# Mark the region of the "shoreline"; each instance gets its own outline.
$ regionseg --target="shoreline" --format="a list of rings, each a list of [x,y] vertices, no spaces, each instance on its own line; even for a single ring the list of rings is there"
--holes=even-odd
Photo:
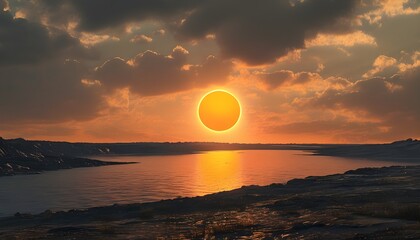
[[[81,168],[96,167],[117,165],[132,164],[137,164],[137,162],[119,162],[105,161],[93,159],[85,158],[74,158],[52,157],[48,157],[48,160],[43,159],[44,163],[41,165],[35,161],[38,159],[33,159],[34,163],[30,163],[27,158],[23,160],[27,162],[24,164],[19,164],[20,160],[12,162],[0,163],[0,177],[7,177],[19,175],[28,175],[41,174],[45,172],[52,171],[66,170],[70,169]]]
[[[302,149],[308,149],[317,148],[312,145],[302,145],[254,144],[216,143],[202,143],[198,142],[184,143],[170,143],[166,142],[158,143],[153,142],[133,143],[77,143],[61,142],[39,141],[30,141],[23,139],[4,139],[0,137],[0,177],[27,174],[38,174],[43,172],[82,167],[95,167],[107,165],[122,164],[127,164],[129,163],[103,161],[90,158],[93,156],[114,156],[118,155],[131,156],[155,156],[193,154],[203,151],[224,150],[237,150],[260,149],[269,150]]]
[[[10,176],[18,174],[36,174],[45,171],[49,171],[82,167],[94,167],[107,165],[124,164],[130,164],[132,163],[113,162],[91,159],[91,157],[106,156],[162,156],[173,155],[194,154],[205,151],[252,150],[297,150],[306,151],[315,155],[381,160],[420,162],[420,141],[409,139],[388,144],[276,144],[240,144],[218,143],[124,143],[106,144],[29,141],[22,139],[15,139],[7,140],[0,138],[0,177],[5,176]]]
[[[40,214],[16,214],[12,217],[0,218],[0,239],[9,239],[13,236],[26,237],[30,236],[34,239],[52,239],[74,237],[87,237],[95,239],[106,239],[125,238],[129,236],[139,236],[145,238],[178,238],[182,235],[188,238],[211,236],[218,237],[249,237],[257,233],[269,237],[283,236],[312,238],[316,237],[341,239],[363,234],[367,236],[387,236],[396,231],[403,232],[407,231],[420,237],[420,187],[417,183],[420,179],[420,165],[406,167],[400,166],[351,170],[341,174],[290,180],[285,184],[273,184],[266,186],[248,186],[229,191],[216,193],[198,197],[169,199],[156,202],[115,205],[78,210],[52,212],[48,210]],[[338,230],[331,232],[331,228]],[[161,232],[160,229],[169,229]]]
[[[420,239],[420,163],[420,141],[408,140],[390,144],[368,145],[331,145],[321,148],[304,149],[300,145],[298,150],[310,151],[307,154],[317,155],[397,161],[410,159],[419,165],[375,168],[361,168],[343,173],[324,176],[311,176],[301,179],[293,179],[284,184],[273,184],[265,186],[246,186],[238,189],[196,197],[185,197],[145,203],[121,204],[77,210],[53,212],[49,210],[39,214],[16,213],[14,217],[0,217],[0,239],[70,239],[123,239],[135,237],[142,239],[167,238],[229,238],[275,238],[296,239],[300,238],[311,239],[361,239],[372,238],[391,239],[396,236],[410,236],[406,239]],[[282,145],[280,149],[273,149],[270,144],[270,150],[286,150],[286,146]],[[245,149],[219,149],[222,150],[249,150]],[[176,149],[173,153],[180,153],[180,149]]]

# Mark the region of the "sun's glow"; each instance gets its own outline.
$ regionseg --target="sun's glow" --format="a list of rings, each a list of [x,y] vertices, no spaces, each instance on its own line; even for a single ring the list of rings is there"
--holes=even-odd
[[[196,175],[196,185],[201,187],[196,189],[195,195],[202,195],[215,192],[231,190],[243,186],[242,177],[242,167],[239,153],[235,151],[210,151],[196,155],[195,167]]]
[[[239,101],[230,93],[224,90],[215,90],[206,94],[201,100],[198,107],[198,115],[200,120],[204,126],[211,130],[219,132],[228,130],[232,128],[239,121],[241,114],[241,107]]]

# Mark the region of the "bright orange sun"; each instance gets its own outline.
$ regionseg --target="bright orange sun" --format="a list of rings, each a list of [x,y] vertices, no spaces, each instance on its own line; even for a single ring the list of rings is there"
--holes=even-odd
[[[201,100],[198,107],[198,115],[202,123],[208,128],[215,131],[224,131],[229,129],[233,127],[238,121],[240,117],[241,113],[241,107],[238,100],[230,93],[224,90],[215,90],[206,94]]]

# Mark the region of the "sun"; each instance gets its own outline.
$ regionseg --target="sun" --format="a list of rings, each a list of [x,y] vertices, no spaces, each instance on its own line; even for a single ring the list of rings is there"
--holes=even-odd
[[[228,130],[232,128],[239,121],[241,114],[241,107],[239,102],[234,95],[224,90],[215,90],[205,94],[199,103],[198,108],[198,115],[200,120],[208,129],[219,132]]]

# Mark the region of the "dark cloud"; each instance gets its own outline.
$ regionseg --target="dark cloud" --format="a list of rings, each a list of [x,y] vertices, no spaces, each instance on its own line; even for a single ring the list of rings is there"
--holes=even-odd
[[[254,0],[234,0],[230,1],[220,0],[205,1],[190,14],[176,32],[181,36],[190,39],[204,38],[207,34],[215,34],[223,55],[227,57],[238,58],[250,64],[260,64],[273,62],[278,58],[287,54],[289,50],[304,48],[305,39],[314,37],[319,32],[326,32],[341,33],[349,30],[349,20],[357,1],[331,1],[315,0],[299,2],[292,6],[288,1],[268,0],[263,2]]]
[[[225,80],[231,66],[213,57],[208,58],[202,65],[187,66],[187,51],[177,47],[169,57],[148,51],[127,62],[117,59],[109,61],[95,72],[103,83],[103,87],[88,80],[82,81],[93,72],[83,61],[91,58],[91,50],[81,45],[79,40],[72,37],[66,32],[24,19],[14,18],[9,10],[2,11],[8,6],[3,0],[0,13],[0,104],[0,122],[4,124],[12,122],[54,122],[74,120],[85,120],[97,117],[100,111],[106,108],[103,96],[108,92],[103,89],[112,90],[126,86],[136,93],[151,95],[174,92]]]
[[[412,135],[420,135],[420,129],[419,125],[420,119],[420,84],[420,68],[416,68],[388,78],[381,78],[377,77],[366,80],[360,80],[346,88],[342,89],[332,89],[327,91],[315,98],[309,101],[309,107],[320,107],[328,109],[346,109],[355,112],[363,113],[365,117],[377,119],[383,127],[390,128],[388,134],[394,137],[404,137]]]
[[[297,101],[296,110],[302,103],[303,111],[310,110],[317,110],[325,113],[330,112],[334,112],[333,117],[325,119],[315,119],[312,121],[296,121],[289,124],[267,126],[265,131],[275,134],[311,135],[315,134],[324,137],[329,137],[337,141],[354,142],[379,141],[390,141],[410,137],[416,137],[420,136],[420,94],[420,68],[419,68],[400,73],[391,77],[377,77],[358,81],[354,83],[347,82],[340,83],[340,87],[330,89],[304,101]],[[344,79],[338,79],[342,82]]]
[[[96,116],[102,103],[102,97],[96,90],[83,85],[80,80],[88,73],[88,68],[75,60],[68,60],[75,58],[83,59],[92,57],[91,51],[81,45],[78,39],[73,38],[65,32],[23,19],[14,17],[9,10],[3,11],[6,1],[2,1],[0,12],[0,110],[0,123],[4,124],[12,122],[41,122],[45,121],[52,122],[70,120],[88,119]]]
[[[48,6],[57,8],[64,5],[72,5],[76,15],[80,17],[79,29],[85,31],[97,31],[126,24],[130,22],[149,19],[164,20],[168,28],[172,29],[180,39],[189,40],[203,39],[209,34],[214,34],[224,57],[240,59],[250,64],[261,64],[274,62],[278,58],[287,54],[290,50],[304,48],[305,40],[315,37],[317,33],[324,32],[340,34],[351,30],[351,22],[354,15],[354,10],[359,0],[321,0],[295,1],[294,5],[287,0],[268,0],[264,1],[252,0],[179,0],[175,1],[169,0],[147,0],[143,1],[127,0],[123,1],[103,0],[70,0],[54,1],[44,1]]]
[[[5,66],[0,69],[0,113],[0,123],[4,124],[12,122],[52,122],[74,120],[83,120],[95,117],[103,106],[102,98],[98,88],[82,84],[81,80],[88,70],[81,64],[75,61],[67,61],[33,65]]]
[[[293,102],[294,109],[305,112],[314,110],[326,115],[322,117],[314,115],[312,120],[301,121],[297,120],[287,124],[269,125],[265,127],[265,131],[274,134],[307,135],[314,135],[330,138],[335,141],[354,142],[379,141],[391,141],[404,138],[420,136],[420,93],[420,68],[416,67],[389,77],[376,77],[357,81],[353,83],[341,78],[335,78],[327,80],[333,85],[338,85],[311,97]],[[273,80],[275,84],[279,82],[275,80],[282,76],[292,80],[293,73],[288,71],[280,71],[268,76],[276,76]]]
[[[98,31],[109,28],[117,27],[131,22],[152,19],[160,20],[165,19],[169,20],[172,17],[178,17],[202,2],[202,0],[140,0],[142,1],[134,0],[91,0],[87,1],[83,0],[40,0],[48,7],[48,11],[53,14],[54,18],[58,20],[65,18],[69,18],[74,17],[69,14],[76,14],[80,19],[78,27],[81,31]],[[68,12],[69,5],[74,12],[59,16],[56,14],[56,10]]]
[[[120,58],[115,58],[106,62],[96,70],[94,78],[101,81],[105,88],[110,89],[129,87],[132,92],[142,95],[156,95],[191,89],[197,87],[201,87],[216,83],[220,83],[226,81],[232,67],[229,62],[219,60],[212,56],[208,57],[201,65],[187,65],[187,59],[188,51],[180,47],[176,47],[171,54],[167,56],[151,51],[147,51],[138,55],[133,59],[126,61]]]
[[[287,70],[280,70],[282,71],[278,71],[270,73],[261,73],[257,74],[260,80],[261,81],[266,85],[269,90],[272,90],[277,88],[281,86],[287,85],[304,84],[310,82],[314,80],[322,79],[322,77],[317,73],[305,72],[301,72],[295,73],[291,71]]]
[[[3,11],[1,7],[0,12],[0,24],[1,28],[0,33],[0,65],[23,64],[34,64],[41,61],[48,60],[55,60],[58,56],[62,59],[69,58],[78,58],[93,57],[92,52],[81,45],[78,39],[71,37],[68,33],[52,28],[48,28],[38,23],[31,22],[25,19],[19,18],[14,18],[10,11]]]
[[[103,96],[110,96],[114,90],[128,87],[132,93],[145,96],[165,94],[209,85],[226,81],[232,66],[230,62],[222,61],[210,55],[201,65],[187,65],[188,52],[181,47],[176,47],[170,55],[166,56],[150,51],[145,52],[128,61],[118,58],[113,59],[106,62],[92,73],[89,67],[75,60],[41,62],[28,65],[6,65],[0,67],[0,125],[4,126],[8,123],[24,122],[33,123],[47,122],[51,123],[75,120],[88,120],[98,117],[101,112],[109,108]]]
[[[321,71],[323,76],[339,76],[347,78],[353,81],[360,79],[362,75],[370,69],[373,61],[374,61],[378,54],[377,48],[371,46],[361,45],[351,47],[351,49],[338,48],[335,46],[322,46],[309,48],[301,52],[301,61],[296,61],[293,66],[286,66],[291,70],[295,71],[299,70],[314,71],[317,67],[316,63],[321,62],[325,68]]]
[[[344,107],[359,110],[364,110],[376,116],[384,117],[398,113],[402,116],[413,117],[420,119],[420,91],[420,68],[387,78],[380,78],[380,77],[363,80],[358,81],[348,89],[340,90],[329,90],[316,99],[315,103],[322,106],[329,107]]]

